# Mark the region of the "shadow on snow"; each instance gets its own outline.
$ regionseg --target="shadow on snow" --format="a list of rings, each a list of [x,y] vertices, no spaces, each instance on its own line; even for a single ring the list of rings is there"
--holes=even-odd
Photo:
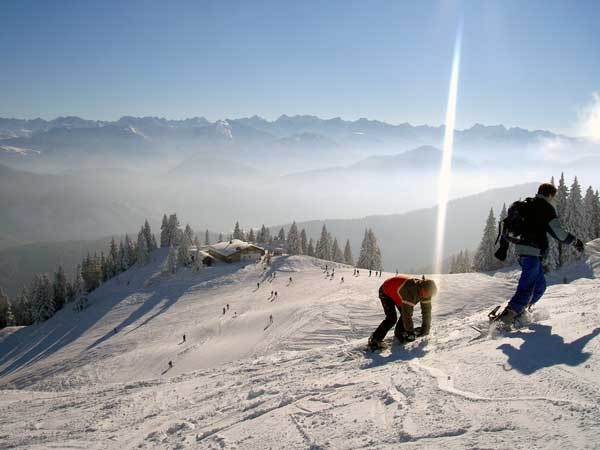
[[[600,327],[570,343],[565,343],[563,337],[552,333],[552,326],[539,324],[531,324],[528,328],[534,332],[521,332],[511,333],[511,337],[521,337],[524,341],[519,348],[506,343],[496,347],[508,357],[507,363],[511,368],[506,370],[514,369],[523,374],[530,375],[543,368],[563,364],[570,366],[577,366],[588,360],[591,354],[583,351],[584,347],[594,338],[600,334]]]

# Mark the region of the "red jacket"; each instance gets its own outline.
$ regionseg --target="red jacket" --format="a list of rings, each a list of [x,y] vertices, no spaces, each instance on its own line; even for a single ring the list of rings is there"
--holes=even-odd
[[[401,295],[400,290],[404,284],[410,278],[401,276],[397,276],[385,280],[381,287],[381,289],[386,295],[392,299],[397,306],[401,306],[403,304],[403,300]]]

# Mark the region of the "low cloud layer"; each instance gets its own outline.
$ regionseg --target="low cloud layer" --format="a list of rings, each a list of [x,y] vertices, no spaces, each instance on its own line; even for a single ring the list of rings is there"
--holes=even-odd
[[[579,118],[579,133],[583,136],[587,136],[600,141],[600,92],[594,92],[592,95],[592,100],[580,111]]]

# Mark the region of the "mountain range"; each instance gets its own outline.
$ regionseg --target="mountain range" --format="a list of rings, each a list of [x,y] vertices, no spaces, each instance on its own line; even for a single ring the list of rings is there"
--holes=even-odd
[[[272,122],[257,116],[211,122],[201,116],[180,121],[154,117],[123,117],[115,121],[101,121],[87,120],[77,117],[63,117],[52,120],[35,119],[29,120],[0,118],[0,162],[15,167],[41,171],[85,166],[92,167],[129,166],[138,168],[140,163],[167,162],[175,166],[198,154],[218,152],[220,156],[276,171],[288,172],[354,164],[363,158],[401,153],[422,146],[435,146],[441,148],[445,126],[412,125],[408,123],[394,125],[379,121],[363,119],[347,121],[340,118],[324,119],[307,115],[290,116],[284,115]],[[572,156],[583,157],[596,154],[600,147],[597,143],[584,139],[565,136],[542,130],[526,130],[518,127],[508,128],[502,125],[490,126],[476,124],[470,128],[456,131],[455,138],[457,153],[474,161],[494,159],[499,153],[505,156],[524,154],[523,150],[528,148],[532,159],[550,143],[564,150],[576,149]]]

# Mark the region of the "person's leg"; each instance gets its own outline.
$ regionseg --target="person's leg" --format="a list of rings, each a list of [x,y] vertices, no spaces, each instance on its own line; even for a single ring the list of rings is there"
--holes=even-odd
[[[528,306],[532,306],[538,302],[545,292],[546,288],[546,281],[545,277],[542,263],[540,258],[539,262],[539,266],[538,275],[536,279],[531,300]]]
[[[395,305],[391,298],[384,295],[380,296],[380,298],[385,315],[385,318],[373,333],[371,337],[373,340],[381,342],[385,337],[389,330],[396,324],[397,318],[396,310]]]
[[[508,307],[518,315],[529,303],[532,297],[535,285],[538,279],[541,268],[540,258],[535,256],[520,256],[519,261],[522,268],[522,272],[518,284],[516,292],[509,302]]]

